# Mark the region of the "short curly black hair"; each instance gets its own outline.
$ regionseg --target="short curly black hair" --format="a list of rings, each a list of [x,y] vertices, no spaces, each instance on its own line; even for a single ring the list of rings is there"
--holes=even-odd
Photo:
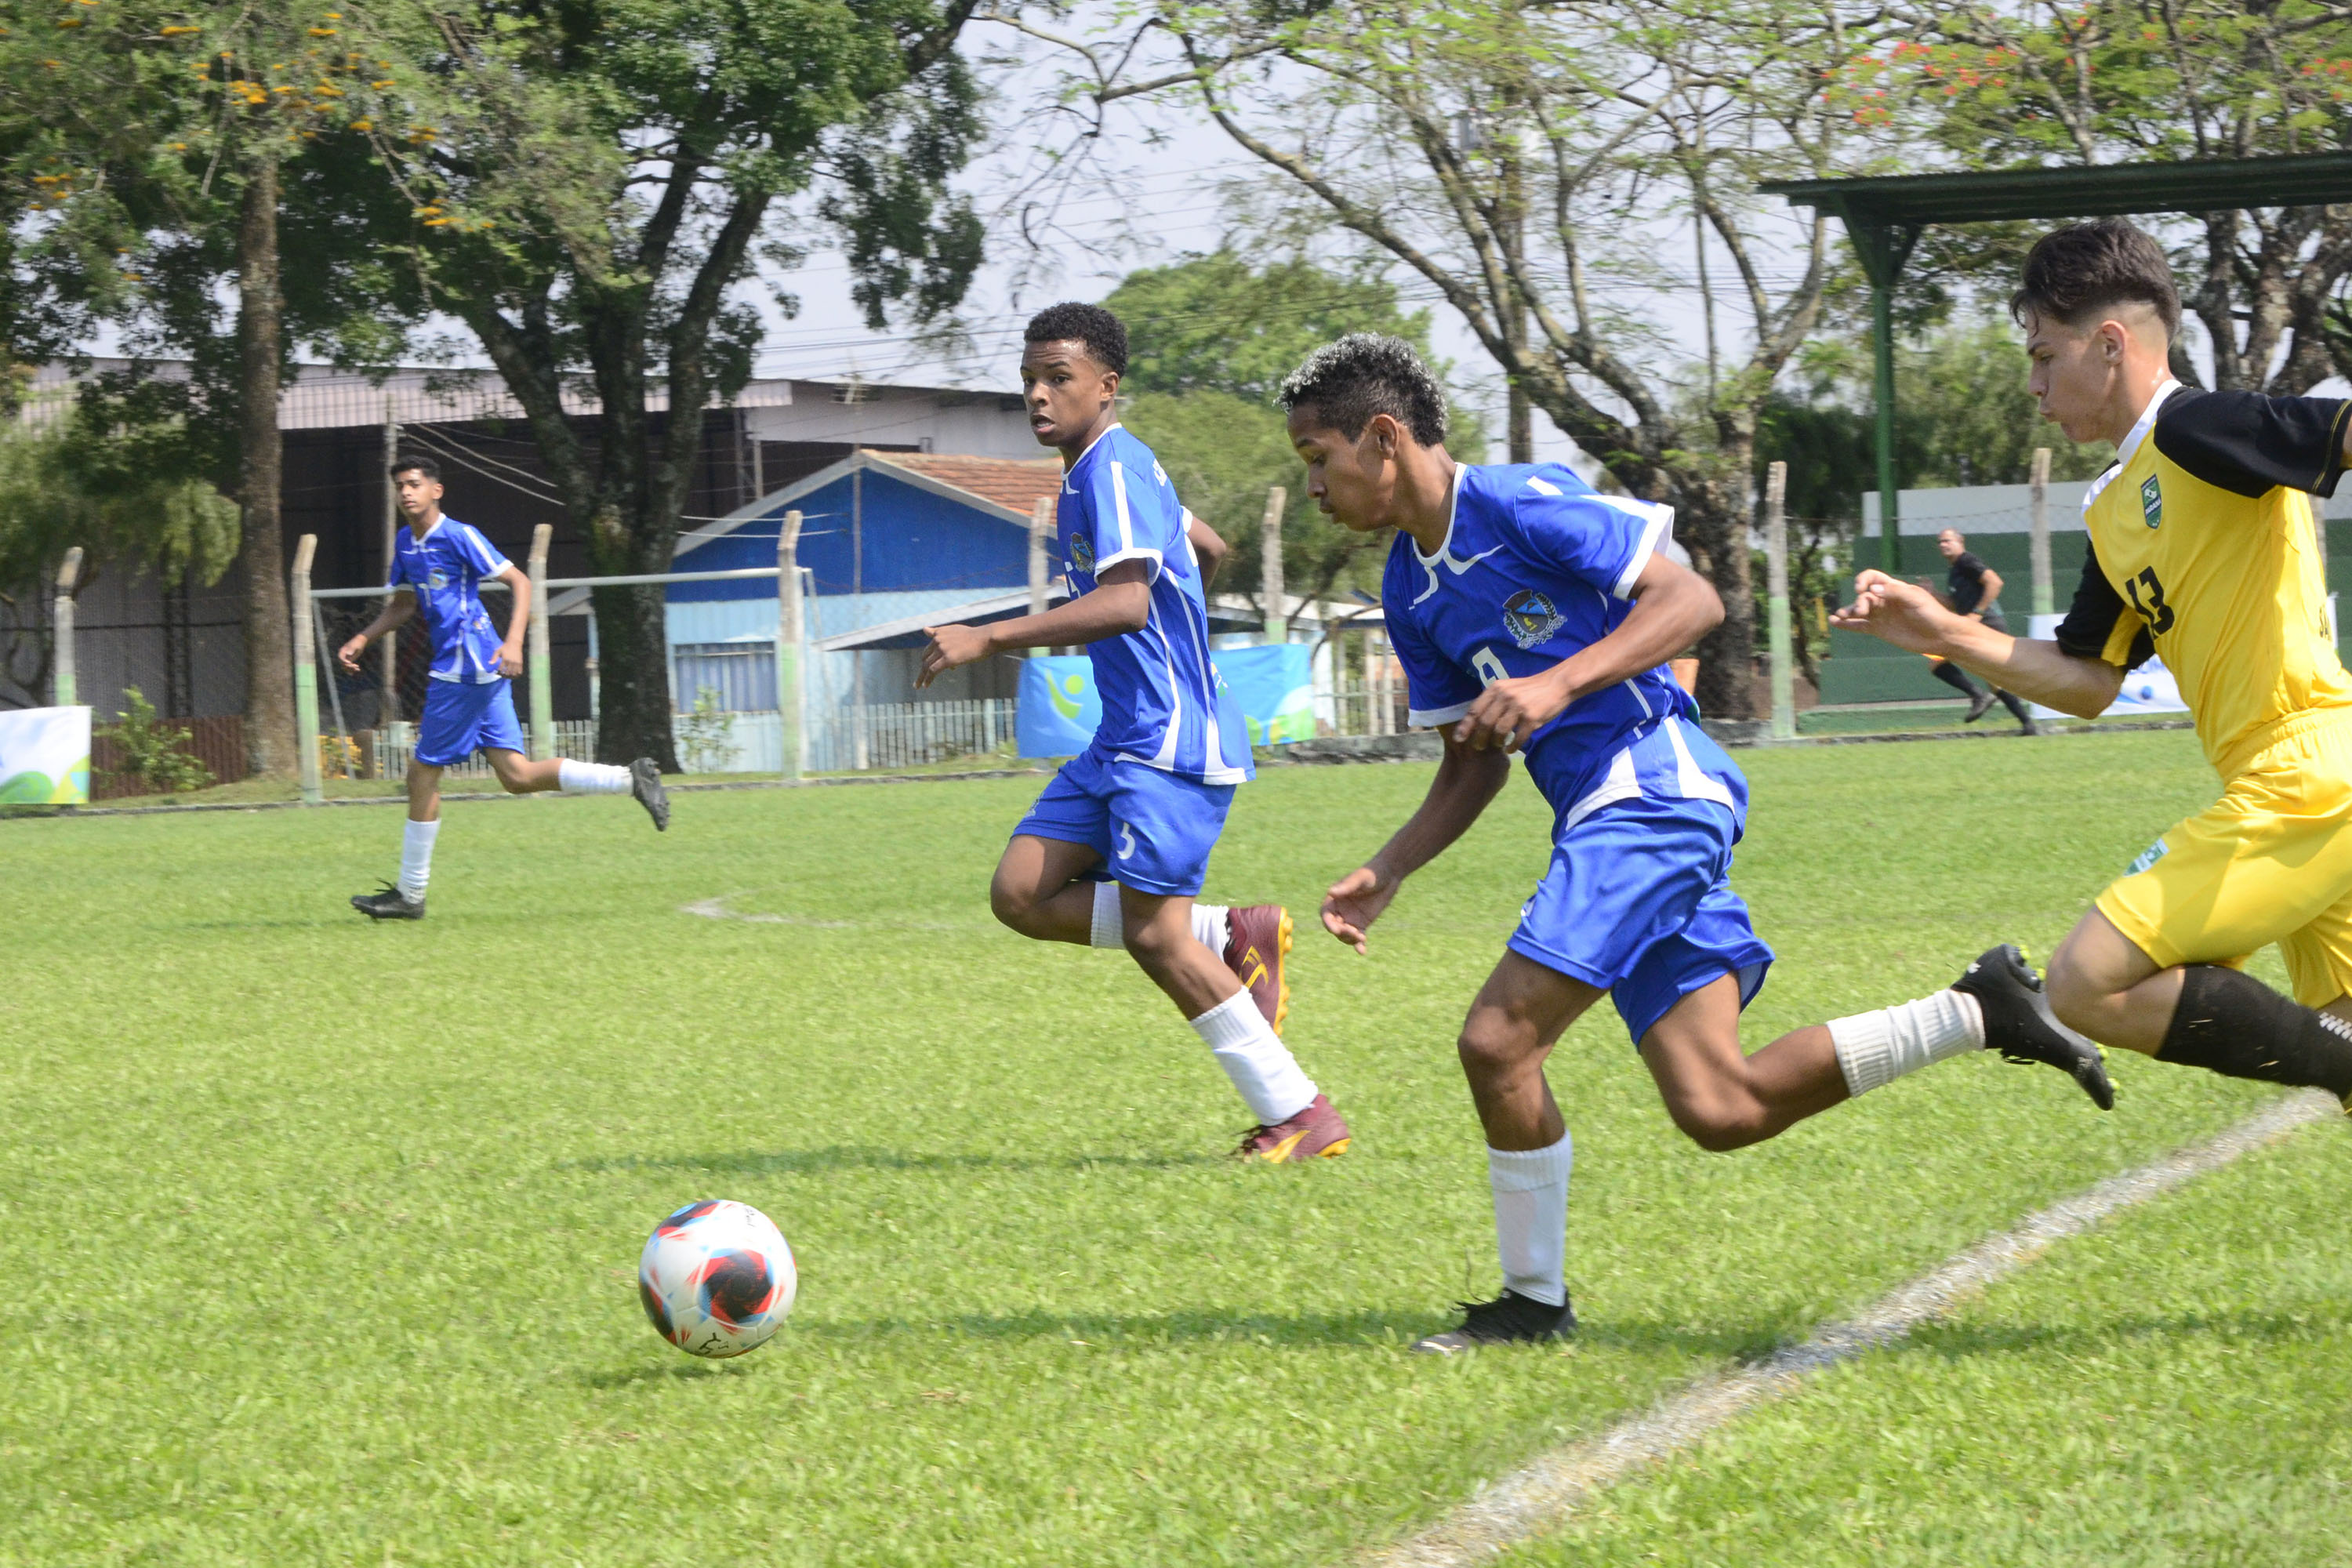
[[[442,482],[442,471],[437,462],[429,457],[409,454],[398,457],[388,468],[388,475],[395,479],[403,472],[416,471],[430,482]]]
[[[2095,313],[2126,302],[2145,303],[2155,310],[2163,321],[2168,340],[2179,333],[2183,310],[2168,259],[2152,237],[2121,218],[2105,218],[2063,226],[2042,236],[2027,255],[2021,281],[2011,300],[2011,316],[2022,326],[2030,315],[2045,317],[2078,329],[2091,324]]]
[[[1098,304],[1066,301],[1049,306],[1031,318],[1024,331],[1024,343],[1074,341],[1083,343],[1089,356],[1110,372],[1123,374],[1128,365],[1129,346],[1126,328],[1116,315]]]
[[[1447,405],[1444,390],[1411,343],[1400,338],[1369,333],[1350,333],[1312,353],[1282,384],[1276,399],[1286,413],[1310,405],[1323,419],[1351,441],[1359,437],[1372,416],[1385,414],[1401,422],[1423,447],[1442,444],[1447,430]]]

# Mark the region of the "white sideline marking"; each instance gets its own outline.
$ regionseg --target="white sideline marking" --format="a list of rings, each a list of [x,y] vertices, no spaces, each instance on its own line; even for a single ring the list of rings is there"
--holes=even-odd
[[[754,923],[772,923],[811,927],[846,929],[856,925],[854,921],[817,920],[773,913],[740,912],[725,907],[730,900],[742,894],[722,896],[680,905],[680,912],[711,920],[730,920]]]
[[[2117,1175],[2028,1216],[2012,1229],[1986,1238],[1896,1289],[1855,1317],[1821,1329],[1806,1341],[1731,1372],[1709,1377],[1588,1439],[1567,1446],[1487,1486],[1423,1533],[1363,1557],[1373,1568],[1467,1568],[1561,1522],[1591,1494],[1644,1466],[1669,1457],[1761,1402],[1789,1391],[1811,1373],[1904,1338],[1916,1327],[1946,1315],[1964,1298],[2034,1261],[2052,1246],[2283,1137],[2303,1124],[2341,1112],[2335,1098],[2309,1089],[2287,1096],[2212,1138]]]

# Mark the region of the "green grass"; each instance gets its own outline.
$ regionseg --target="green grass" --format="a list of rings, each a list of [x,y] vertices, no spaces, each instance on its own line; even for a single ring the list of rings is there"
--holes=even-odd
[[[1505,1558],[1513,1568],[1654,1564],[1803,1564],[1810,1568],[2071,1564],[2113,1568],[2299,1568],[2352,1562],[2352,1260],[2344,1252],[2345,1128],[2317,1126],[2080,1242],[1903,1345],[1824,1376],[1804,1393],[1741,1421],[1687,1457],[1599,1498],[1571,1531]]]
[[[1378,928],[1369,961],[1303,932],[1289,1039],[1357,1127],[1351,1155],[1305,1170],[1238,1168],[1219,1157],[1246,1119],[1192,1035],[1120,955],[1024,943],[988,920],[986,875],[1035,779],[684,795],[666,837],[625,800],[450,807],[424,925],[368,926],[342,904],[395,864],[397,814],[348,809],[0,823],[13,954],[0,1049],[0,1562],[11,1563],[1317,1563],[1428,1521],[1496,1471],[1865,1300],[2016,1215],[2238,1118],[2260,1095],[2201,1075],[2121,1061],[2118,1112],[2100,1117],[2057,1075],[1974,1059],[1909,1080],[1752,1152],[1709,1157],[1679,1140],[1605,1007],[1566,1037],[1551,1074],[1578,1140],[1570,1270],[1588,1331],[1572,1348],[1431,1364],[1401,1348],[1493,1279],[1484,1159],[1450,1047],[1462,1013],[1545,860],[1547,816],[1522,778]],[[2048,949],[2106,879],[2213,787],[2190,736],[2150,733],[2014,747],[1893,746],[1748,753],[1756,805],[1737,876],[1781,963],[1748,1017],[1748,1037],[1934,989],[1995,939]],[[771,1346],[736,1363],[693,1363],[642,1322],[631,1274],[644,1234],[670,1207],[709,1194],[757,1204],[792,1237],[803,1270],[799,1311]],[[1308,910],[1419,798],[1425,765],[1279,769],[1241,793],[1211,889]],[[711,921],[678,909],[717,895],[782,922]]]

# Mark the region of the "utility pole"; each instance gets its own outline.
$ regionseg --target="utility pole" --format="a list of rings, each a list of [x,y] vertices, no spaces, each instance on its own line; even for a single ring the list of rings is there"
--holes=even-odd
[[[781,770],[790,779],[800,780],[805,772],[803,694],[801,673],[802,613],[799,570],[796,559],[797,542],[803,524],[803,513],[795,509],[785,513],[780,529],[778,552],[779,614],[775,651],[775,666],[780,728]]]
[[[383,580],[388,584],[396,552],[397,529],[402,526],[391,469],[398,456],[399,426],[394,419],[392,397],[386,395],[382,437],[381,514],[383,570]],[[399,721],[397,630],[387,632],[379,641],[379,656],[382,662],[378,728],[383,728]]]

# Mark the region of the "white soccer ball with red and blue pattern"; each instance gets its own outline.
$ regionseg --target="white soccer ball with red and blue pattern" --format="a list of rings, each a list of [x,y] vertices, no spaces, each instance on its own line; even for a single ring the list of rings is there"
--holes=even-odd
[[[767,1342],[791,1310],[796,1296],[797,1276],[793,1252],[778,1228],[758,1209],[730,1200],[704,1200],[683,1206],[660,1223],[646,1242],[639,1263],[641,1303],[656,1331],[676,1347],[699,1357],[722,1358],[742,1354]]]

